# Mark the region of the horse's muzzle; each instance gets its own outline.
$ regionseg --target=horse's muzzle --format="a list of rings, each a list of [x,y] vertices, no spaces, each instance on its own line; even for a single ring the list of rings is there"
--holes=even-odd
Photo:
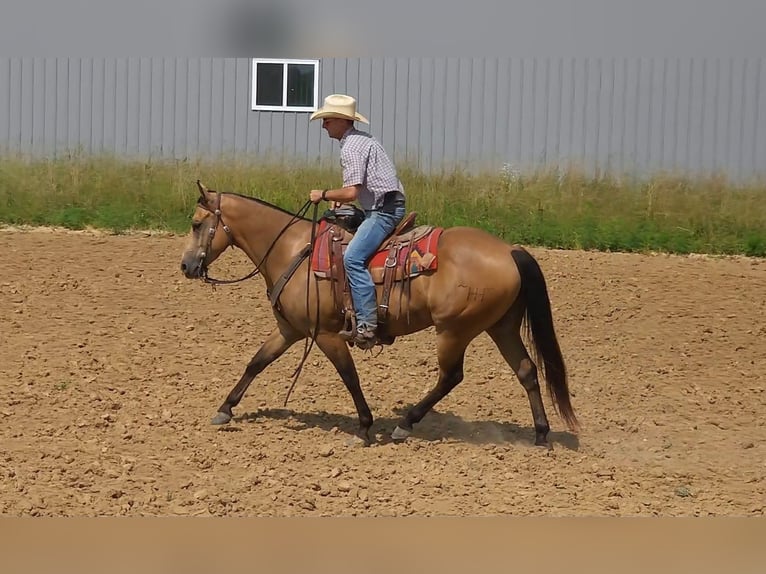
[[[202,277],[204,273],[204,266],[203,268],[204,257],[190,256],[182,258],[181,266],[181,270],[185,277],[189,279],[196,279]]]

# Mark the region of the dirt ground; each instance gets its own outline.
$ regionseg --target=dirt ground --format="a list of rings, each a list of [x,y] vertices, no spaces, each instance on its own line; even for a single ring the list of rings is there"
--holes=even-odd
[[[552,427],[553,451],[535,448],[530,407],[524,391],[486,335],[469,347],[464,381],[428,415],[404,444],[392,444],[387,438],[407,406],[420,398],[435,381],[434,337],[430,330],[403,338],[377,356],[354,350],[365,393],[375,416],[376,443],[366,449],[346,444],[358,421],[349,394],[327,360],[314,349],[286,408],[282,405],[304,346],[300,342],[256,379],[228,427],[213,427],[209,421],[274,323],[261,279],[215,289],[183,278],[179,271],[182,237],[6,230],[0,232],[3,271],[0,283],[0,515],[186,515],[272,516],[535,515],[763,515],[766,504],[766,261],[741,258],[678,257],[533,250],[546,273],[560,342],[569,370],[574,405],[584,429],[577,436],[570,434],[545,399]],[[210,272],[217,277],[234,277],[251,269],[242,257],[230,252]]]

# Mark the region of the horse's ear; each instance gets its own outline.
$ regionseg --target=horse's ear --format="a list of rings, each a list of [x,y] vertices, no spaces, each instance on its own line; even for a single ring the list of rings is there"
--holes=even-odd
[[[206,197],[206,193],[209,189],[204,185],[202,184],[200,180],[197,180],[197,185],[199,189],[200,193],[200,195],[204,198]]]

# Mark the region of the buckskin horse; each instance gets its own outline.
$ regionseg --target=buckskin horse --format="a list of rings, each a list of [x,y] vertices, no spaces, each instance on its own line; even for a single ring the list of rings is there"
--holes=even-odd
[[[553,407],[572,432],[577,432],[578,422],[570,400],[565,364],[556,335],[546,283],[538,262],[523,246],[510,244],[489,233],[474,227],[435,228],[420,226],[413,228],[415,212],[408,214],[409,230],[397,229],[370,262],[377,289],[383,323],[379,326],[381,342],[391,345],[395,339],[434,326],[439,370],[435,386],[401,418],[391,435],[393,442],[405,441],[417,423],[464,378],[463,365],[467,347],[480,333],[487,332],[527,393],[533,417],[536,445],[548,447],[549,428],[537,374],[544,376]],[[351,233],[325,222],[318,227],[315,220],[279,208],[255,197],[209,190],[198,181],[199,194],[180,268],[187,278],[208,280],[208,268],[229,246],[241,249],[256,267],[247,277],[260,273],[265,282],[277,325],[258,350],[212,420],[215,425],[227,424],[254,378],[298,341],[315,343],[334,366],[351,395],[357,411],[359,426],[356,436],[368,446],[373,417],[362,390],[349,343],[338,334],[348,323],[340,298],[349,300],[347,292],[343,297],[342,248]],[[533,342],[534,362],[523,343],[523,333]],[[420,236],[421,250],[414,248],[415,236]]]

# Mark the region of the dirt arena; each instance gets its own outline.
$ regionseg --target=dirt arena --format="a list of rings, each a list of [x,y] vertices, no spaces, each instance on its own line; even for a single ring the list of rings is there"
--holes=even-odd
[[[536,449],[527,395],[486,335],[476,340],[466,357],[466,379],[427,416],[404,445],[387,439],[402,413],[435,382],[434,338],[431,330],[401,339],[377,356],[354,350],[365,394],[375,417],[376,444],[365,449],[347,443],[358,421],[351,399],[329,362],[314,349],[286,408],[282,405],[304,346],[300,342],[256,379],[225,429],[208,423],[274,323],[261,279],[215,289],[183,278],[179,270],[183,237],[1,230],[2,274],[0,285],[0,514],[8,516],[181,515],[275,516],[584,515],[764,515],[766,501],[766,260],[604,254],[534,249],[548,280],[558,335],[568,365],[574,406],[584,428],[577,437],[567,432],[546,399],[554,450]],[[217,277],[234,277],[251,269],[241,256],[230,252],[210,272]]]

